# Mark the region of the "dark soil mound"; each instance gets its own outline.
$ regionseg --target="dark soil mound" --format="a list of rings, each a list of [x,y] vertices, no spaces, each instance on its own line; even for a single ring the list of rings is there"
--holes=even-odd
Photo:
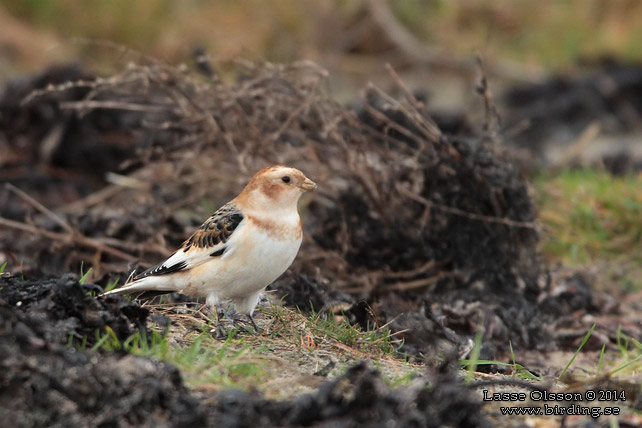
[[[535,247],[538,239],[535,210],[524,178],[489,137],[463,139],[442,134],[425,111],[413,109],[410,102],[398,102],[373,89],[365,97],[366,103],[359,113],[360,119],[373,133],[371,144],[389,148],[385,154],[393,160],[367,177],[355,176],[349,189],[339,194],[331,208],[310,206],[319,225],[311,234],[326,251],[343,252],[347,264],[362,277],[351,280],[362,289],[352,289],[376,309],[376,316],[365,320],[371,324],[382,324],[402,314],[392,325],[396,331],[406,329],[404,350],[411,353],[425,352],[435,346],[440,334],[422,312],[424,300],[445,322],[445,326],[458,332],[462,341],[473,336],[479,325],[486,329],[485,339],[504,347],[509,341],[533,348],[546,337],[535,301],[540,291],[538,282],[543,272]],[[374,197],[368,191],[368,185],[377,190]]]
[[[428,305],[459,338],[458,345],[467,342],[481,324],[485,329],[485,340],[499,346],[536,346],[544,335],[536,304],[543,268],[536,251],[538,236],[533,205],[525,180],[498,147],[491,130],[477,133],[467,124],[465,132],[446,122],[444,129],[458,129],[456,136],[444,133],[420,101],[401,88],[398,99],[370,86],[356,111],[336,103],[323,91],[325,71],[307,62],[288,66],[265,64],[245,67],[236,82],[226,83],[216,76],[201,78],[164,65],[136,66],[108,79],[95,79],[77,88],[82,100],[68,106],[76,132],[93,126],[94,114],[120,115],[116,129],[130,137],[133,149],[126,169],[121,168],[112,185],[58,210],[74,232],[57,238],[66,251],[52,251],[48,240],[15,240],[12,234],[0,237],[0,250],[32,259],[28,262],[54,273],[78,270],[81,260],[95,260],[95,271],[126,276],[130,262],[138,257],[153,264],[169,254],[214,209],[233,198],[253,173],[269,164],[290,164],[303,170],[320,185],[302,204],[305,230],[310,232],[292,269],[299,278],[286,277],[274,284],[277,291],[282,283],[293,304],[303,308],[329,309],[333,304],[364,302],[373,312],[366,317],[354,313],[353,320],[370,326],[382,325],[403,314],[392,326],[409,325],[405,351],[414,355],[430,353],[441,330],[433,328],[423,309]],[[38,227],[47,231],[66,232],[55,219],[5,193],[6,206],[19,206],[11,211],[33,219]],[[35,94],[22,107],[37,106],[41,97],[61,96],[76,87],[73,83]],[[60,146],[81,144],[64,133]],[[60,166],[73,171],[83,171],[71,164]],[[19,185],[19,176],[8,181]],[[422,320],[409,324],[404,318]],[[26,140],[37,146],[40,140]]]
[[[85,341],[90,346],[97,341],[96,337],[105,333],[105,328],[109,327],[116,335],[118,339],[123,341],[140,329],[144,332],[149,310],[119,297],[110,297],[103,299],[95,299],[88,293],[99,291],[100,287],[90,284],[79,284],[77,276],[69,274],[59,279],[41,280],[25,280],[15,277],[0,277],[0,300],[10,307],[16,307],[30,319],[29,328],[48,344],[57,344],[78,343]]]
[[[233,428],[255,425],[292,427],[301,426],[346,427],[368,426],[375,427],[440,427],[447,426],[470,427],[490,426],[481,415],[481,403],[455,377],[445,376],[432,385],[430,389],[421,384],[399,390],[393,390],[383,381],[378,373],[362,363],[349,369],[345,375],[322,386],[316,393],[302,396],[294,400],[282,402],[272,402],[261,400],[254,395],[230,389],[216,395],[216,404],[208,410],[211,418],[219,421],[220,427]]]
[[[184,387],[179,373],[173,366],[129,355],[91,351],[63,345],[66,337],[88,333],[108,325],[121,334],[133,334],[129,320],[145,329],[146,311],[120,298],[96,299],[87,296],[86,289],[70,277],[55,281],[26,281],[3,277],[0,287],[0,417],[6,426],[102,426],[183,426],[240,427],[253,425],[294,427],[315,425],[328,426],[455,426],[469,427],[486,426],[480,411],[481,403],[454,374],[438,376],[429,390],[423,380],[412,387],[393,390],[381,378],[377,372],[360,365],[351,368],[346,375],[325,384],[315,393],[284,401],[269,401],[257,394],[226,390],[197,399]],[[136,317],[123,315],[134,312]]]
[[[95,299],[87,294],[89,287],[79,285],[76,278],[67,275],[59,280],[23,281],[14,277],[0,277],[0,400],[0,418],[6,426],[58,426],[62,427],[83,426],[114,426],[155,425],[184,426],[188,424],[203,424],[205,419],[196,402],[183,387],[179,372],[172,366],[133,356],[92,352],[66,345],[72,338],[77,343],[93,344],[108,326],[122,341],[134,333],[134,326],[144,329],[148,311],[121,298]]]
[[[176,369],[168,365],[130,356],[103,355],[45,342],[29,325],[39,322],[30,316],[11,311],[5,303],[0,303],[0,319],[3,333],[0,337],[0,382],[3,386],[0,393],[0,417],[5,425],[18,427],[27,426],[68,427],[79,426],[185,426],[193,424],[204,425],[205,418],[195,399],[188,394]]]

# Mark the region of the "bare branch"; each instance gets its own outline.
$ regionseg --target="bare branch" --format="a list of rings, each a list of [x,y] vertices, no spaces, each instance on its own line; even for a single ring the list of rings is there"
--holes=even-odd
[[[540,226],[535,222],[523,222],[505,218],[501,218],[479,214],[468,212],[457,208],[444,205],[428,200],[397,183],[396,188],[399,192],[412,199],[428,207],[433,207],[445,212],[474,220],[477,220],[485,222],[503,224],[510,227],[523,228],[538,230]]]
[[[136,257],[106,245],[96,240],[77,233],[66,233],[66,234],[48,231],[28,224],[0,217],[0,225],[29,233],[42,235],[50,239],[68,243],[73,243],[83,246],[90,247],[123,260],[134,261],[138,260]]]
[[[25,192],[10,183],[5,183],[5,187],[16,194],[21,198],[27,202],[46,215],[59,225],[69,233],[73,233],[74,231],[72,227],[60,216],[49,209],[32,197]]]

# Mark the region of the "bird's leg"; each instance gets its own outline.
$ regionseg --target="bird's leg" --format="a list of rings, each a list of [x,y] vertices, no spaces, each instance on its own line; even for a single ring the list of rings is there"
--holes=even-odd
[[[217,323],[216,328],[212,330],[213,337],[218,340],[224,340],[231,336],[229,335],[235,336],[236,334],[235,324],[236,324],[235,320],[226,309],[227,305],[225,304],[221,304],[216,306],[215,312],[217,316]],[[230,329],[229,323],[233,326]]]
[[[256,332],[256,333],[260,333],[260,331],[251,314],[252,313],[248,313],[247,316],[254,328]]]

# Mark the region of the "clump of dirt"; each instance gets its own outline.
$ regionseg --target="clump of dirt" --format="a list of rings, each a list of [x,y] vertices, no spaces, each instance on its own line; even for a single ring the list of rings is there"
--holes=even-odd
[[[205,421],[204,413],[183,385],[178,370],[172,366],[129,355],[105,354],[87,351],[64,345],[69,336],[85,334],[90,345],[95,339],[94,331],[100,326],[111,325],[118,336],[126,337],[132,333],[126,313],[144,326],[147,311],[134,304],[94,299],[87,296],[82,287],[70,280],[52,281],[30,281],[22,283],[14,278],[3,279],[0,288],[0,383],[0,416],[4,424],[12,426],[131,426],[145,424],[170,426],[203,425]]]
[[[97,336],[105,334],[105,328],[109,327],[122,342],[137,331],[141,331],[151,337],[145,329],[149,310],[120,297],[113,296],[97,299],[89,294],[100,292],[100,287],[92,284],[79,284],[77,275],[68,274],[60,278],[45,280],[27,280],[12,276],[0,276],[0,300],[9,307],[16,307],[30,319],[29,328],[48,344],[85,343],[90,346],[96,342]]]
[[[307,426],[322,426],[345,427],[366,425],[376,427],[401,427],[410,426],[441,427],[445,426],[478,427],[490,426],[481,414],[481,402],[453,376],[438,377],[430,389],[422,381],[413,386],[394,390],[387,385],[376,371],[361,363],[352,367],[342,376],[321,386],[317,392],[282,402],[269,402],[254,395],[235,390],[222,391],[214,397],[215,405],[208,409],[211,418],[219,421],[221,427],[240,427],[256,424],[288,427]]]

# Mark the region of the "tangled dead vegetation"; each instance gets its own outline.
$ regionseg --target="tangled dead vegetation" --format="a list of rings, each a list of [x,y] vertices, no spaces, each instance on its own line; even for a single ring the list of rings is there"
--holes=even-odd
[[[548,336],[536,301],[546,275],[536,250],[538,235],[535,210],[525,180],[498,147],[491,130],[464,137],[444,134],[423,103],[414,97],[391,69],[396,96],[368,85],[357,108],[348,108],[331,99],[326,90],[326,72],[313,63],[243,64],[236,80],[227,83],[211,66],[207,75],[197,76],[185,69],[155,63],[132,65],[116,76],[101,78],[78,73],[66,84],[43,75],[16,91],[5,93],[1,104],[4,116],[15,119],[3,125],[2,147],[9,180],[28,195],[8,189],[2,194],[2,224],[17,232],[2,236],[2,252],[51,274],[78,269],[81,261],[91,261],[97,282],[104,284],[117,273],[124,280],[137,258],[144,267],[169,253],[204,217],[235,195],[253,173],[268,164],[288,164],[300,168],[320,186],[301,206],[306,234],[302,250],[285,282],[290,295],[315,289],[320,307],[329,309],[337,298],[349,319],[366,327],[388,323],[397,331],[406,330],[404,351],[416,356],[449,342],[464,349],[478,328],[484,328],[486,342],[502,348],[509,344],[532,347]],[[38,135],[48,135],[46,151],[32,129],[13,127],[45,108],[49,113]],[[122,148],[90,162],[90,135]],[[74,196],[51,200],[70,186],[62,170],[93,179],[73,188]],[[38,176],[20,174],[30,162],[39,163]],[[304,295],[295,302],[309,309]],[[51,212],[28,196],[46,202]],[[64,130],[54,132],[63,119]],[[42,153],[63,153],[48,158]]]

